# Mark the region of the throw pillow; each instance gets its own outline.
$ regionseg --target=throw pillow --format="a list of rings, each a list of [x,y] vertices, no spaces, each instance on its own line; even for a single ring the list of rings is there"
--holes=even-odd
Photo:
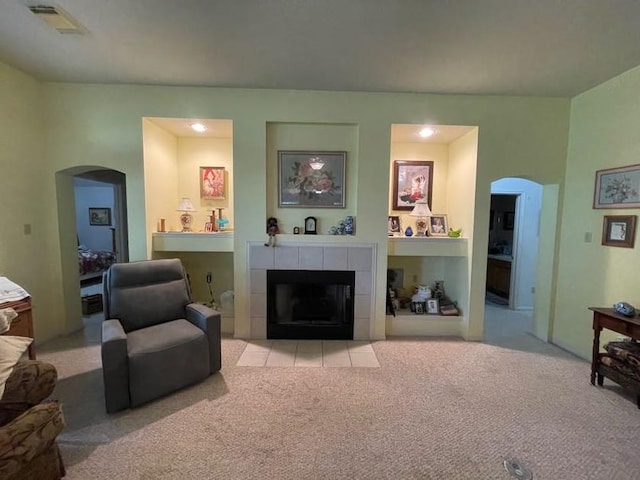
[[[14,367],[33,340],[31,337],[6,336],[0,336],[0,400],[4,393],[6,381],[9,377]]]

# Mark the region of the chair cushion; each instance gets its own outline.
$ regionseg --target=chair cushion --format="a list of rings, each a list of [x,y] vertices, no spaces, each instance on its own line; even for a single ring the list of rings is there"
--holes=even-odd
[[[105,278],[105,285],[108,292],[105,296],[108,300],[105,307],[105,314],[108,318],[119,319],[125,331],[129,332],[156,324],[185,317],[185,307],[191,300],[182,264],[179,259],[164,259],[158,260],[116,264],[111,266]]]
[[[129,362],[129,386],[132,406],[136,406],[206,378],[209,374],[209,347],[205,332],[183,318],[136,330],[127,334],[127,346]]]
[[[0,336],[0,398],[3,397],[6,382],[16,364],[33,340],[32,338],[15,336]]]

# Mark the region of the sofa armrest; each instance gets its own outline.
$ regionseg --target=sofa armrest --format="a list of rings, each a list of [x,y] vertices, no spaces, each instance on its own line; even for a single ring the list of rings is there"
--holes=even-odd
[[[102,324],[102,337],[101,350],[106,407],[108,413],[115,412],[127,408],[130,404],[129,387],[129,375],[127,345],[127,336],[119,320],[115,319],[107,319]]]
[[[186,306],[186,314],[187,320],[204,331],[207,336],[209,345],[210,367],[210,373],[214,373],[220,370],[221,366],[221,317],[220,313],[204,305],[195,303],[191,303]]]
[[[55,368],[52,364],[35,360],[19,361],[14,367],[6,382],[4,394],[0,400],[0,408],[5,404],[16,404],[23,403],[29,407],[39,403],[52,394],[57,380],[57,372]]]
[[[56,402],[46,402],[33,407],[0,429],[0,478],[11,478],[24,467],[52,446],[58,434],[63,430],[65,423],[60,404]]]

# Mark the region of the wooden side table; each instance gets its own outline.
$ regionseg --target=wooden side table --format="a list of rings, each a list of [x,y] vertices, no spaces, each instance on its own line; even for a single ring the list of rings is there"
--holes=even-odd
[[[12,308],[18,313],[18,317],[14,319],[9,330],[2,335],[7,335],[20,336],[34,338],[33,321],[32,316],[31,297],[26,297],[28,298],[19,301],[11,302],[7,302],[0,304],[0,309],[8,308]],[[35,360],[36,358],[34,342],[31,342],[28,348],[28,355],[30,360]]]

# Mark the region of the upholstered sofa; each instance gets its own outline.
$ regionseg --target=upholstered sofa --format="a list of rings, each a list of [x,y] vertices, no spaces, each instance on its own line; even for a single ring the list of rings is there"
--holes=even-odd
[[[50,364],[38,361],[24,361],[16,364],[8,378],[0,402],[0,477],[4,480],[58,480],[66,474],[56,440],[65,425],[61,407],[58,402],[52,401],[42,403],[53,391],[57,378],[56,369]]]

